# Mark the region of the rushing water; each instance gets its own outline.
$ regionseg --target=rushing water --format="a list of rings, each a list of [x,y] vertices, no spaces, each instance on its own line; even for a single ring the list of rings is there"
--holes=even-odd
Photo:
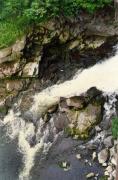
[[[54,143],[57,137],[55,130],[53,119],[49,120],[51,121],[46,125],[45,126],[45,122],[40,118],[37,124],[37,128],[38,130],[36,132],[35,125],[31,122],[26,122],[20,117],[20,113],[14,113],[13,110],[10,110],[9,114],[5,117],[3,122],[3,126],[6,126],[6,133],[8,137],[10,137],[11,140],[15,140],[17,137],[18,144],[17,148],[20,153],[23,154],[23,168],[19,174],[19,179],[22,180],[29,180],[30,171],[32,168],[34,164],[35,156],[37,152],[45,155],[48,151],[53,141]],[[52,138],[51,140],[50,136],[51,134]]]
[[[31,108],[30,112],[32,113],[32,117],[36,118],[38,112],[39,112],[38,117],[44,110],[45,112],[46,107],[57,102],[58,102],[60,97],[67,97],[75,95],[79,95],[85,92],[90,88],[93,87],[97,87],[97,89],[104,91],[102,92],[111,93],[117,93],[118,89],[118,51],[117,51],[115,56],[106,60],[105,62],[99,63],[92,67],[88,69],[86,69],[81,72],[79,70],[72,80],[64,82],[64,83],[57,85],[55,85],[44,90],[40,93],[35,95],[34,98],[34,104]]]
[[[50,148],[56,140],[59,135],[56,131],[54,124],[54,119],[52,118],[46,125],[41,117],[41,113],[42,113],[46,110],[47,106],[52,105],[59,101],[59,97],[68,97],[74,95],[79,95],[85,92],[90,88],[96,86],[100,90],[104,92],[109,95],[109,101],[105,105],[105,113],[104,118],[108,118],[115,113],[115,107],[114,105],[116,100],[115,97],[117,93],[118,87],[118,53],[113,57],[88,69],[82,71],[82,72],[78,71],[78,73],[74,76],[72,80],[64,82],[64,83],[50,87],[37,94],[34,95],[34,103],[27,113],[31,114],[33,119],[38,120],[36,125],[32,122],[26,122],[21,115],[20,111],[14,112],[12,108],[8,114],[1,123],[1,129],[5,127],[6,129],[6,133],[2,132],[1,138],[4,133],[10,140],[10,143],[5,144],[5,149],[7,149],[7,145],[9,152],[6,152],[7,154],[10,153],[10,148],[13,148],[13,152],[9,156],[14,159],[16,166],[13,164],[13,168],[10,169],[10,165],[6,167],[10,170],[8,172],[11,170],[11,174],[7,173],[5,178],[4,173],[0,172],[0,180],[18,180],[16,179],[25,180],[30,180],[30,173],[35,163],[35,157],[37,153],[42,154],[46,154]],[[5,159],[4,150],[0,144],[0,159],[2,155]],[[2,165],[0,161],[0,168]],[[5,141],[6,143],[6,139],[4,137]]]

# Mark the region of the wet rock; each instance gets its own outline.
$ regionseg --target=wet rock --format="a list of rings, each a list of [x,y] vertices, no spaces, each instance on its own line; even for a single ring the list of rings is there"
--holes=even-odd
[[[96,106],[96,107],[92,105],[89,105],[85,110],[84,112],[80,112],[80,114],[78,114],[77,125],[77,126],[79,129],[80,133],[81,133],[88,129],[93,125],[99,121],[101,119],[99,119],[101,111],[101,108]]]
[[[109,172],[107,171],[105,171],[104,174],[105,176],[109,176]]]
[[[38,120],[38,117],[36,115],[34,115],[30,111],[23,111],[23,109],[21,109],[21,115],[24,119],[26,122],[32,122],[33,124],[36,124],[37,120]],[[40,118],[40,117],[39,117]]]
[[[98,153],[98,160],[100,164],[104,164],[108,159],[109,155],[108,149],[103,149],[102,151]]]
[[[93,152],[92,157],[92,158],[94,161],[97,157],[97,153],[95,152]]]
[[[46,113],[43,117],[43,119],[46,123],[50,121],[51,117],[52,116],[48,113]]]
[[[117,157],[115,158],[116,157],[112,157],[111,162],[112,164],[116,166],[117,164]]]
[[[29,121],[29,120],[33,120],[33,114],[29,112],[29,110],[33,104],[33,92],[31,91],[30,91],[23,93],[23,94],[20,101],[19,108],[20,106],[20,111],[21,111],[23,116],[24,116],[25,119]]]
[[[87,179],[95,177],[95,174],[92,172],[86,175],[86,177]]]
[[[79,161],[81,159],[81,155],[79,154],[77,154],[76,157]]]
[[[92,143],[88,143],[86,146],[87,149],[90,150],[96,150],[97,148],[97,144]]]
[[[93,99],[99,100],[100,100],[100,103],[102,99],[101,96],[102,92],[95,87],[92,87],[87,91],[85,96],[86,96],[89,102]],[[96,99],[96,98],[97,98],[98,99]]]
[[[112,136],[108,136],[108,137],[104,139],[104,143],[105,147],[109,148],[113,146],[113,137]]]
[[[19,53],[24,49],[26,41],[26,37],[21,38],[23,39],[17,41],[12,47],[12,52],[15,53]]]
[[[91,24],[91,23],[87,25],[87,30],[88,28],[87,33],[90,35],[94,35],[106,37],[113,36],[117,35],[117,27],[115,27],[115,24],[110,25],[105,23],[105,21],[103,24],[103,21],[98,24],[94,23],[96,24]]]
[[[10,80],[12,81],[9,80],[6,84],[6,89],[8,92],[19,91],[23,89],[23,81],[21,80],[22,81],[18,80]]]
[[[68,40],[70,36],[69,31],[64,31],[60,34],[59,39],[62,43],[64,43]]]
[[[24,68],[23,71],[23,75],[21,76],[26,77],[34,77],[38,76],[38,66],[39,66],[37,62],[29,62],[31,63],[27,63]]]
[[[107,40],[106,39],[105,37],[96,37],[95,39],[93,38],[88,39],[85,41],[87,48],[90,48],[94,49],[99,47],[103,44],[105,44],[103,43]]]
[[[107,172],[110,173],[113,171],[112,166],[108,166],[106,169]]]
[[[114,145],[111,149],[110,147],[110,156],[113,157],[116,153]]]
[[[21,51],[22,51],[25,45],[25,39],[24,37],[21,41],[17,41],[14,45],[8,48],[6,48],[0,51],[0,65],[2,62],[2,66],[0,68],[0,78],[8,77],[14,74],[19,70],[20,66]]]
[[[6,114],[7,111],[5,110],[8,109],[8,103],[9,105],[8,101],[10,100],[11,102],[13,98],[16,94],[15,94],[12,92],[9,93],[6,88],[6,81],[5,80],[1,81],[0,82],[0,104],[1,108],[0,109],[1,109],[1,113],[2,115]]]
[[[66,112],[71,123],[75,123],[77,119],[80,115],[81,113],[81,115],[85,113],[85,117],[90,115],[91,113],[91,116],[93,112],[93,116],[94,116],[96,112],[96,117],[98,113],[100,116],[101,108],[103,102],[101,101],[103,100],[101,95],[101,91],[98,90],[94,87],[91,88],[85,93],[80,96],[75,96],[68,98],[60,98],[59,109],[62,112]],[[99,114],[97,111],[97,110],[100,111]],[[82,121],[81,119],[81,124],[83,124]],[[88,115],[86,113],[84,112],[88,112]],[[92,108],[93,106],[93,110],[92,112]],[[78,120],[77,122],[79,122]],[[88,121],[89,123],[89,120]]]
[[[10,47],[8,48],[6,48],[2,50],[0,50],[0,64],[5,62],[8,61],[8,57],[10,56],[12,52],[12,48]]]
[[[67,103],[65,98],[60,98],[59,106],[59,110],[62,112],[65,112],[69,110]]]
[[[0,100],[1,104],[3,100],[3,103],[7,95],[6,92],[6,86],[4,81],[0,81]]]
[[[103,167],[107,167],[108,164],[106,162],[102,164]]]
[[[54,123],[57,130],[57,131],[61,131],[65,129],[68,125],[69,123],[68,119],[65,114],[61,113],[57,114],[56,113],[53,117],[54,119]]]
[[[0,78],[10,77],[11,76],[17,72],[18,70],[19,72],[20,67],[24,62],[21,63],[21,56],[23,53],[24,52],[20,52],[24,49],[25,43],[25,37],[22,38],[22,39],[18,41],[12,46],[8,48],[2,49],[4,50],[0,50],[0,64],[2,63],[1,67],[0,68]]]
[[[80,160],[82,158],[80,154],[76,154],[76,158]]]
[[[48,109],[48,113],[53,113],[57,110],[58,106],[57,104],[55,105],[54,105]]]
[[[17,62],[11,62],[13,63],[2,64],[2,66],[0,68],[0,78],[2,78],[9,77],[13,75],[17,72],[18,72],[19,68],[19,65],[21,65]]]
[[[18,79],[2,79],[4,80],[0,80],[0,101],[1,111],[3,112],[4,109],[5,114],[8,109],[9,107],[10,109],[13,104],[13,101],[15,101],[19,92],[27,88],[29,82],[28,80]]]
[[[43,22],[43,26],[41,27],[44,27],[49,30],[54,31],[56,26],[55,22],[56,23],[57,22],[50,20],[47,22]]]
[[[78,136],[85,138],[83,137],[87,137],[89,132],[92,127],[100,121],[101,117],[101,106],[97,106],[90,104],[86,107],[86,108],[81,111],[81,110],[76,111],[72,110],[71,110],[67,112],[67,116],[69,120],[69,122],[72,122],[70,123],[75,125],[74,126],[72,129],[71,127],[67,130],[69,130],[71,135],[80,135]]]
[[[83,108],[85,104],[85,100],[84,97],[80,96],[76,96],[66,99],[67,106],[76,108],[81,109]]]
[[[100,132],[102,129],[97,125],[96,127],[95,125],[95,130],[98,132]]]
[[[6,115],[8,111],[7,107],[4,102],[2,102],[4,103],[0,102],[0,118],[4,117]]]
[[[71,50],[78,46],[80,44],[79,39],[78,40],[72,41],[71,41],[69,45],[69,49]]]
[[[112,173],[112,175],[115,179],[116,175],[116,171],[115,169]]]

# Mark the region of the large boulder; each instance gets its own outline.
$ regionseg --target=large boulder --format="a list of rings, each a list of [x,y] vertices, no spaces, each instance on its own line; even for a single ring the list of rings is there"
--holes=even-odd
[[[11,48],[6,48],[1,50],[0,53],[0,64],[5,63],[3,62],[9,61],[10,58],[8,57],[10,56],[12,52],[12,48],[10,47]]]
[[[14,97],[18,97],[19,92],[23,91],[21,90],[26,90],[27,88],[28,83],[29,85],[29,80],[27,79],[2,79],[4,80],[0,80],[0,118],[1,118],[6,114],[8,109],[12,107],[14,99],[16,98]]]
[[[38,62],[30,62],[28,63],[27,63],[23,69],[23,75],[21,76],[26,77],[34,77],[38,76],[38,70],[39,66]]]
[[[98,160],[100,164],[104,164],[108,159],[108,154],[109,156],[108,149],[104,149],[98,153]]]
[[[101,105],[89,104],[85,109],[81,110],[76,110],[74,111],[73,109],[68,111],[69,112],[66,112],[68,118],[70,123],[68,127],[68,129],[69,133],[73,136],[75,136],[75,135],[79,137],[84,138],[88,137],[89,133],[89,132],[94,126],[95,125],[101,120]]]
[[[80,96],[76,96],[68,98],[61,98],[59,105],[59,107],[60,111],[64,114],[65,113],[68,120],[69,121],[68,126],[66,129],[67,130],[66,132],[73,136],[84,138],[88,137],[90,130],[99,122],[100,122],[102,115],[102,110],[103,100],[102,93],[94,87],[90,89],[85,93]]]
[[[16,41],[16,43],[12,46],[11,46],[8,48],[7,48],[0,50],[0,78],[2,78],[11,77],[12,75],[17,73],[20,69],[20,68],[24,62],[24,60],[21,64],[21,55],[22,57],[24,46],[25,48],[26,38],[24,37],[20,40]]]
[[[20,67],[20,66],[19,62],[12,62],[10,63],[5,63],[0,66],[0,78],[3,78],[10,77],[16,73],[16,71],[17,73]]]
[[[16,42],[12,47],[12,52],[15,53],[19,53],[24,49],[26,42],[26,37],[24,36],[21,40],[17,40]]]

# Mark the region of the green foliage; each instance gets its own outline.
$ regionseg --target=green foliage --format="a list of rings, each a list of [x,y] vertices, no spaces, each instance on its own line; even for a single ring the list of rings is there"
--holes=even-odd
[[[100,180],[108,180],[108,177],[106,176],[104,176],[99,179]]]
[[[78,13],[80,9],[86,10],[87,11],[91,13],[92,13],[97,10],[97,9],[102,8],[106,5],[108,5],[112,3],[112,0],[48,0],[40,1],[34,0],[36,1],[33,1],[30,8],[29,8],[25,11],[25,15],[31,20],[40,22],[41,21],[46,20],[53,17],[59,17],[60,15],[67,16],[73,16]]]
[[[19,25],[17,21],[13,22],[15,21],[10,20],[9,22],[5,21],[4,23],[4,21],[0,23],[0,49],[3,48],[4,48],[13,43],[17,40],[15,39],[22,37],[22,36],[24,33],[24,27],[22,26],[23,27],[19,26]]]
[[[75,0],[78,6],[83,9],[87,10],[87,11],[92,13],[98,9],[103,8],[103,7],[112,3],[112,0]]]
[[[23,35],[25,30],[27,29],[28,25],[26,17],[24,16],[24,12],[25,10],[28,6],[28,1],[30,0],[0,0],[0,49],[3,48],[4,48],[11,44],[15,42],[17,38],[19,38]]]
[[[96,10],[104,7],[112,3],[113,0],[0,0],[0,48],[5,47],[11,43],[14,42],[17,37],[23,33],[26,28],[26,25],[30,26],[35,23],[39,23],[46,20],[57,17],[64,16],[73,16],[77,15],[80,10],[81,9],[85,10],[91,13],[95,12]]]
[[[114,138],[117,139],[118,137],[118,118],[113,118],[112,121],[112,133]]]

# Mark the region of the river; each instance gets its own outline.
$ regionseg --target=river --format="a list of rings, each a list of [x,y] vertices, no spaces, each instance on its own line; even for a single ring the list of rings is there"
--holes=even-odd
[[[55,104],[55,102],[58,102],[60,97],[69,97],[75,95],[79,95],[85,92],[92,87],[96,87],[100,90],[107,94],[117,93],[118,89],[118,52],[117,50],[115,56],[112,57],[87,69],[81,71],[79,70],[72,79],[61,84],[56,85],[49,87],[41,92],[35,94],[33,98],[34,100],[33,106],[31,106],[27,113],[32,117],[32,122],[28,122],[26,122],[19,110],[19,105],[18,103],[12,106],[16,106],[17,111],[14,111],[14,108],[11,109],[8,114],[1,123],[0,132],[0,180],[49,180],[57,179],[58,180],[62,179],[67,180],[71,180],[72,178],[76,180],[80,179],[84,180],[84,177],[81,175],[83,171],[83,174],[89,170],[89,166],[87,169],[83,169],[84,165],[81,166],[81,163],[75,159],[73,153],[64,155],[64,157],[68,156],[74,167],[69,172],[65,174],[59,167],[55,166],[55,162],[53,154],[53,149],[50,151],[50,148],[55,148],[54,144],[61,135],[56,133],[54,125],[54,119],[51,119],[49,123],[45,124],[42,118],[40,118],[42,113],[44,112],[47,106]],[[42,160],[49,152],[52,152],[52,159],[48,158],[48,160],[44,163],[45,168],[43,170],[43,165],[40,164]],[[71,148],[76,145],[77,142],[72,143],[70,139],[67,138],[68,143],[66,149],[67,150],[68,144],[72,144]],[[93,169],[96,171],[96,169],[102,172],[102,171],[98,164],[95,164]],[[81,173],[80,175],[77,170],[77,166],[80,169]],[[58,151],[58,144],[55,151]],[[36,125],[33,122],[38,121]],[[63,137],[61,141],[63,143]],[[38,129],[36,132],[36,128]],[[63,145],[61,150],[63,149]]]

